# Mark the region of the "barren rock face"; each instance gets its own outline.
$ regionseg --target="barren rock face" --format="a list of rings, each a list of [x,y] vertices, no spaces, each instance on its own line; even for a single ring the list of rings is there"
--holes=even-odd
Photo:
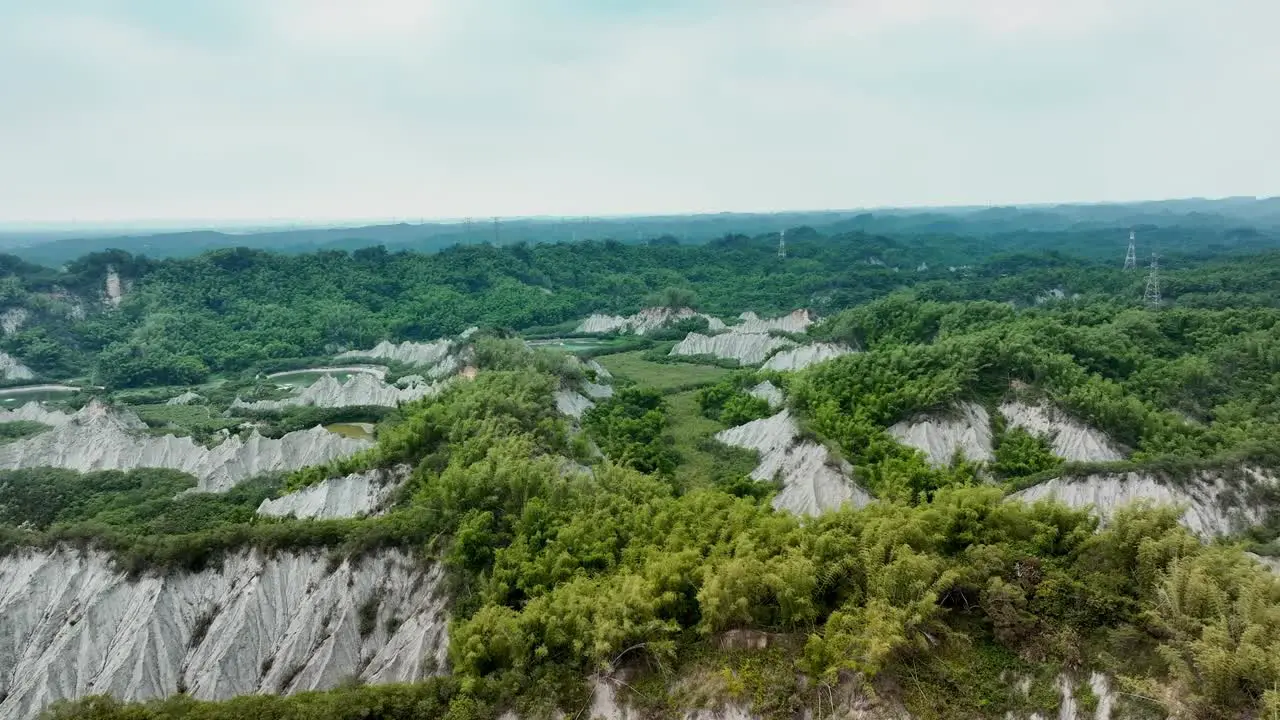
[[[770,407],[775,409],[781,407],[784,403],[785,399],[781,390],[770,382],[766,380],[753,387],[748,393],[752,396],[764,400],[768,403]]]
[[[631,332],[641,335],[689,318],[700,317],[707,319],[709,329],[713,331],[725,330],[726,326],[721,320],[712,316],[698,313],[689,308],[674,309],[670,308],[647,308],[634,315],[628,317],[599,314],[593,314],[586,319],[576,328],[575,332],[588,334],[618,332]]]
[[[18,360],[4,352],[0,352],[0,377],[6,380],[19,380],[32,379],[36,376],[33,371]]]
[[[585,412],[596,405],[595,401],[607,399],[613,396],[614,390],[610,383],[612,379],[611,373],[594,359],[583,361],[573,355],[566,355],[564,360],[568,365],[585,371],[578,388],[565,386],[555,392],[554,396],[558,411],[565,416],[580,420]],[[594,381],[590,380],[594,376]]]
[[[300,519],[322,519],[349,518],[381,513],[394,493],[407,481],[412,469],[408,464],[389,469],[377,469],[330,479],[273,500],[264,500],[256,511],[258,515],[274,517],[292,517]]]
[[[0,329],[6,335],[16,332],[23,326],[29,317],[29,312],[24,308],[10,308],[0,314]]]
[[[388,385],[375,375],[364,373],[355,373],[343,383],[327,374],[294,396],[276,401],[269,400],[248,402],[237,399],[232,405],[232,409],[267,410],[278,410],[293,406],[338,407],[361,406],[380,406],[393,407],[437,394],[441,390],[442,384],[415,384],[404,388]]]
[[[443,339],[428,343],[405,342],[396,344],[386,341],[380,342],[372,350],[344,352],[336,357],[339,359],[372,358],[395,361],[411,365],[431,366],[443,361],[451,349],[451,342]]]
[[[357,452],[371,446],[371,441],[343,437],[319,427],[287,434],[278,440],[265,438],[255,432],[245,440],[235,435],[214,448],[205,448],[188,437],[165,436],[156,437],[145,434],[146,426],[132,413],[119,413],[94,400],[67,422],[45,433],[0,447],[0,469],[56,467],[86,472],[98,470],[129,470],[146,467],[167,468],[188,472],[197,478],[199,491],[223,492],[241,481],[264,473],[322,464]]]
[[[1105,473],[1078,478],[1057,478],[1013,494],[1010,499],[1030,503],[1043,499],[1055,499],[1073,507],[1093,507],[1100,517],[1107,519],[1120,507],[1136,501],[1149,501],[1155,504],[1187,506],[1180,522],[1195,534],[1205,538],[1237,533],[1266,520],[1266,508],[1240,502],[1239,487],[1233,487],[1222,472],[1205,471],[1175,482],[1171,482],[1150,474],[1132,472],[1111,474]],[[1275,477],[1257,468],[1242,468],[1244,483],[1274,485],[1277,481]]]
[[[1055,409],[1015,402],[1006,402],[998,408],[1008,422],[1009,427],[1020,427],[1034,435],[1048,435],[1051,440],[1054,454],[1069,461],[1100,462],[1121,460],[1124,456],[1118,447],[1103,433],[1082,423],[1068,415]]]
[[[740,323],[728,328],[730,332],[759,333],[767,333],[771,331],[777,331],[791,333],[803,333],[813,322],[807,309],[799,309],[787,315],[776,318],[762,319],[752,312],[744,312],[739,317]]]
[[[793,341],[761,333],[746,333],[733,332],[710,336],[697,333],[690,333],[670,351],[671,356],[689,356],[708,355],[723,359],[732,359],[743,365],[759,365],[774,351],[794,346]]]
[[[826,448],[815,443],[800,441],[798,427],[788,411],[784,410],[774,416],[754,421],[717,433],[716,439],[728,445],[758,451],[761,461],[751,475],[755,480],[766,481],[779,478],[784,486],[772,502],[775,508],[811,515],[849,503],[860,507],[872,501],[869,495],[850,480],[852,468],[841,462],[837,468]]]
[[[26,720],[56,700],[104,693],[130,701],[169,696],[183,690],[200,699],[221,699],[258,692],[292,692],[330,688],[353,677],[373,683],[416,681],[445,668],[447,644],[444,599],[439,592],[439,566],[425,567],[400,551],[386,551],[330,569],[326,553],[281,553],[269,558],[250,550],[227,557],[220,568],[130,579],[111,568],[108,557],[95,553],[26,551],[0,560],[0,719]],[[372,610],[374,623],[361,622],[361,609]]]
[[[166,405],[188,405],[204,399],[200,394],[190,391],[188,391],[172,398],[165,402]]]
[[[72,416],[59,410],[49,410],[38,402],[32,401],[12,410],[0,408],[0,422],[30,421],[52,426],[57,426],[67,423]]]
[[[580,393],[570,390],[560,390],[555,393],[555,399],[558,411],[564,415],[577,419],[581,419],[582,415],[589,409],[594,406],[594,402]]]
[[[783,350],[775,354],[763,365],[763,369],[781,371],[796,371],[804,369],[812,365],[827,361],[854,352],[852,348],[841,344],[829,343],[816,343]]]
[[[105,283],[104,292],[104,302],[111,307],[118,307],[124,298],[125,290],[122,282],[117,270],[113,267],[109,266]]]
[[[888,433],[900,443],[919,450],[927,456],[930,463],[936,466],[949,465],[957,450],[962,452],[965,458],[972,461],[989,461],[993,459],[992,440],[989,415],[983,407],[974,403],[961,403],[949,413],[925,415],[897,423],[888,429]]]

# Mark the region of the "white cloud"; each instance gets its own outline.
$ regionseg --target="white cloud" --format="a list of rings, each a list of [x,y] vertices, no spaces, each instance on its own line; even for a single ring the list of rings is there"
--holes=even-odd
[[[262,36],[270,43],[283,43],[287,50],[312,53],[359,52],[368,55],[398,57],[420,53],[430,44],[437,42],[453,29],[452,24],[464,18],[472,4],[434,0],[267,0],[250,11],[256,14]]]
[[[561,3],[368,0],[275,0],[228,2],[204,8],[228,20],[220,33],[176,32],[159,19],[116,10],[0,9],[0,220],[68,218],[434,216],[769,209],[915,203],[1033,201],[1280,192],[1277,80],[1280,53],[1265,34],[1280,21],[1280,9],[1262,0],[1238,0],[1211,5],[1180,0],[972,0],[799,0],[793,3],[711,2],[697,10],[566,13]]]

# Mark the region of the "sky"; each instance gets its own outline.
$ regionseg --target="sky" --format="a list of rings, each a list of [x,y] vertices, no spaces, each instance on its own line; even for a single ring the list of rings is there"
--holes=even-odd
[[[160,220],[302,220],[533,215],[593,215],[1121,200],[1280,194],[1280,2],[1271,0],[184,0],[0,0],[0,223]]]

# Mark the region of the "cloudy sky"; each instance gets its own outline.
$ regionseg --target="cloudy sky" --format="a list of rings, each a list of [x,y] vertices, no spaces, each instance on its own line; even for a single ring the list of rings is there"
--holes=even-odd
[[[314,219],[767,210],[1280,194],[1280,2],[1273,0],[227,0],[0,0],[0,222],[159,219]]]

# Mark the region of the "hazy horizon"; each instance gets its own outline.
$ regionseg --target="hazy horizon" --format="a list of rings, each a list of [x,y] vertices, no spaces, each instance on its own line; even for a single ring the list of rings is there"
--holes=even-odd
[[[1265,0],[972,0],[799,0],[787,4],[701,0],[685,2],[458,0],[196,0],[186,3],[128,0],[21,3],[0,1],[0,158],[0,225],[340,223],[436,217],[588,217],[780,211],[792,207],[874,208],[1035,205],[1148,199],[1280,194],[1280,97],[1273,93],[1280,52],[1269,31],[1280,24],[1280,4]]]
[[[1280,199],[1278,195],[1238,195],[1236,196],[1163,198],[1109,201],[1070,201],[1035,203],[998,203],[963,205],[912,205],[834,208],[796,208],[764,211],[752,210],[730,210],[684,213],[642,212],[619,214],[579,215],[533,215],[468,217],[442,217],[304,218],[231,218],[223,220],[200,218],[147,219],[108,221],[50,221],[44,222],[0,221],[0,232],[58,232],[81,231],[98,233],[133,231],[196,231],[247,232],[288,228],[310,229],[343,228],[400,224],[460,224],[470,221],[481,223],[489,222],[495,217],[502,221],[532,221],[565,222],[579,220],[611,221],[644,218],[670,218],[727,215],[755,216],[828,213],[839,214],[888,212],[909,213],[936,211],[969,211],[1004,208],[1037,209],[1200,201],[1217,202],[1238,199],[1260,201]]]

